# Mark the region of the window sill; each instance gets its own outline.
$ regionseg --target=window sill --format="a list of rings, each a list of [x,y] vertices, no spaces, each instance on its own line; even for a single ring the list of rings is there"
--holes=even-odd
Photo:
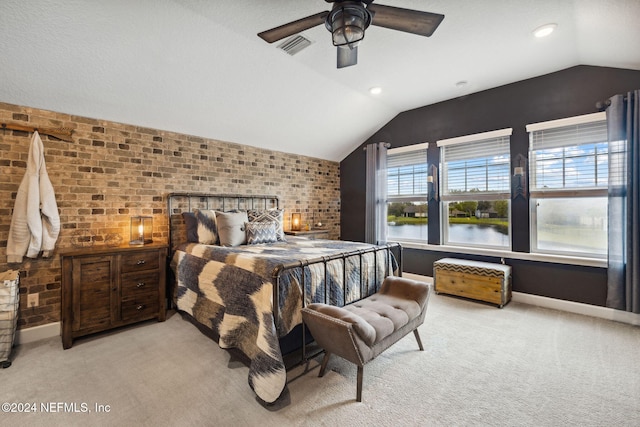
[[[443,245],[433,245],[411,241],[407,241],[397,240],[402,244],[403,248],[418,249],[439,252],[457,253],[464,254],[489,256],[502,258],[543,262],[594,267],[607,268],[607,260],[597,258],[575,257],[571,256],[531,253],[515,252],[508,250],[500,250],[484,248],[478,248]]]

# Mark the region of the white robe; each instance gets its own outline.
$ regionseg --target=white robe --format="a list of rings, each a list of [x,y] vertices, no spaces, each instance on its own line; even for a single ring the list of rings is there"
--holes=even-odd
[[[11,222],[7,244],[7,263],[21,263],[24,255],[30,258],[37,258],[41,251],[44,258],[52,255],[60,230],[60,220],[54,190],[48,175],[44,158],[44,147],[37,130],[33,135],[30,146],[26,172],[18,189]]]

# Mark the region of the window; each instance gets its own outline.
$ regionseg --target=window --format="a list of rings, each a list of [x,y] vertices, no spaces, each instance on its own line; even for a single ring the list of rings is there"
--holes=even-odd
[[[510,142],[511,128],[501,130],[438,141],[438,145],[441,149],[441,163],[442,240],[443,244],[470,246],[493,247],[502,249],[510,248],[510,227],[509,223],[510,207]]]
[[[427,150],[428,144],[424,143],[400,148],[389,149],[387,159],[388,205],[388,212],[387,223],[389,240],[412,240],[427,241],[428,221],[428,179]]]
[[[529,163],[531,206],[531,252],[597,257],[606,257],[607,252],[608,164],[608,150],[606,117],[604,112],[528,125],[527,130],[530,135]]]

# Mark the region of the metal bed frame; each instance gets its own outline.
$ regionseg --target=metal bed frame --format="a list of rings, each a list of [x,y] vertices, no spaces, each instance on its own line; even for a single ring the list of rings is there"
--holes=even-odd
[[[355,250],[332,255],[303,260],[279,265],[272,271],[273,297],[272,301],[274,321],[279,322],[279,289],[282,276],[288,271],[301,268],[302,307],[305,307],[306,295],[304,268],[317,264],[323,264],[324,270],[324,303],[328,303],[329,292],[327,292],[328,280],[326,280],[328,272],[328,264],[333,261],[342,260],[343,266],[343,284],[346,283],[347,265],[347,259],[357,257],[361,273],[363,265],[363,258],[366,254],[373,253],[374,261],[377,260],[378,252],[385,251],[385,277],[393,272],[392,260],[394,251],[397,252],[396,257],[398,276],[402,275],[403,262],[402,257],[402,246],[398,243],[390,243],[365,249]],[[169,235],[169,262],[173,255],[173,243],[171,215],[180,214],[185,210],[174,211],[174,201],[179,198],[186,199],[186,206],[188,211],[192,211],[192,200],[200,199],[197,203],[205,209],[211,209],[211,199],[217,199],[222,202],[217,205],[223,212],[227,209],[259,209],[279,208],[280,204],[278,196],[263,195],[214,194],[209,193],[170,193],[167,197],[167,208]],[[360,274],[360,295],[363,299],[370,289],[366,289],[362,274]],[[306,361],[306,343],[304,327],[303,332],[302,358]],[[378,269],[374,267],[374,283],[378,283]],[[346,292],[343,292],[343,305],[347,305]],[[172,291],[166,295],[173,295]],[[169,300],[170,306],[174,303]],[[257,201],[260,206],[255,206]]]
[[[187,211],[192,211],[193,201],[199,198],[198,207],[205,209],[217,209],[222,211],[226,211],[233,208],[238,209],[260,209],[279,208],[279,199],[277,196],[265,195],[250,195],[228,194],[198,193],[187,193],[178,192],[167,194],[168,240],[171,258],[173,249],[173,238],[171,216],[174,214],[180,214],[185,211],[181,209],[175,212],[173,207],[176,199],[186,199]],[[220,201],[217,205],[212,206],[212,199]],[[261,202],[263,206],[257,206],[256,201]],[[250,207],[245,203],[250,201]]]
[[[342,279],[343,287],[346,283],[347,267],[347,259],[357,256],[359,263],[359,270],[361,273],[359,277],[360,297],[363,298],[370,295],[365,288],[362,272],[363,268],[363,257],[365,254],[372,253],[374,258],[374,284],[378,284],[378,270],[375,265],[377,261],[377,252],[386,251],[385,262],[385,277],[389,275],[392,271],[392,250],[396,247],[398,252],[397,261],[398,276],[402,276],[402,246],[398,243],[392,243],[371,247],[371,248],[339,253],[334,255],[302,260],[286,264],[282,264],[274,268],[272,275],[273,291],[273,312],[275,322],[279,317],[279,297],[280,279],[285,272],[299,268],[301,269],[301,279],[300,286],[302,289],[302,307],[306,306],[306,287],[304,269],[305,267],[316,264],[323,264],[324,270],[324,303],[329,305],[328,279],[328,263],[335,260],[341,260],[343,265],[342,271],[343,275]],[[306,333],[306,328],[302,327],[302,348],[301,363],[308,359],[306,353],[307,346]],[[343,306],[347,304],[347,292],[343,290]],[[379,289],[374,290],[376,293]],[[357,301],[349,301],[352,303]]]

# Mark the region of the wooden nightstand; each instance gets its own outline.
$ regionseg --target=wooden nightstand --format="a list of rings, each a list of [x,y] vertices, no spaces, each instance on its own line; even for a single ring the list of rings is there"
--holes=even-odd
[[[311,229],[313,230],[291,231],[285,231],[285,234],[308,238],[308,239],[312,240],[319,239],[329,239],[329,230],[325,229]]]
[[[74,338],[153,318],[164,321],[166,317],[166,268],[167,246],[159,243],[141,246],[102,247],[64,251],[60,254],[62,270],[62,341],[64,350],[70,348]]]

